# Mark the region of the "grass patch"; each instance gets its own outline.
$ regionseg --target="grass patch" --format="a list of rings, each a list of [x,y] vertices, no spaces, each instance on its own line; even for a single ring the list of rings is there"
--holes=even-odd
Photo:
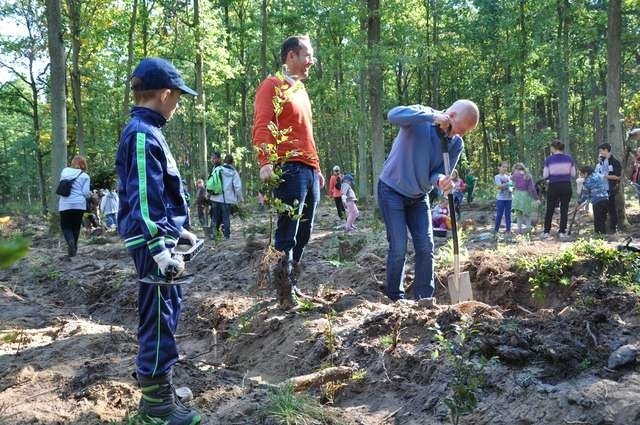
[[[107,237],[101,236],[90,236],[86,241],[86,245],[104,245],[113,242],[113,240]]]
[[[145,414],[137,412],[129,412],[121,422],[113,421],[109,422],[110,425],[166,425],[169,423],[163,419],[150,417]]]
[[[338,425],[343,423],[337,420],[324,410],[322,406],[307,394],[296,394],[290,385],[286,387],[275,389],[269,395],[267,402],[260,408],[260,414],[263,420],[275,420],[277,424],[286,425]]]

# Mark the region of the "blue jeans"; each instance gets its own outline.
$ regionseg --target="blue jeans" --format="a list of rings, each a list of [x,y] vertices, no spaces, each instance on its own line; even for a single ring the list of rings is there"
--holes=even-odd
[[[223,203],[219,202],[212,202],[211,209],[211,218],[212,233],[220,230],[221,224],[223,227],[223,235],[225,239],[230,239],[230,204]],[[215,234],[212,234],[212,237],[215,237]]]
[[[288,214],[280,214],[278,218],[274,246],[276,250],[287,253],[289,259],[296,263],[300,261],[304,248],[309,241],[315,216],[316,208],[320,198],[319,180],[314,169],[307,165],[295,162],[287,162],[282,167],[282,177],[283,181],[274,191],[274,195],[284,202],[296,208],[301,217],[293,220]]]
[[[505,221],[506,231],[508,234],[511,230],[511,212],[512,200],[497,200],[497,210],[495,223],[494,230],[497,233],[499,230],[503,214],[505,217]]]
[[[408,236],[407,227],[412,236],[415,253],[415,276],[413,288],[413,295],[415,299],[419,299],[432,297],[435,288],[434,281],[434,247],[431,220],[431,214],[427,199],[423,196],[418,198],[409,198],[402,195],[381,181],[378,182],[378,202],[385,223],[389,247],[387,257],[387,296],[393,301],[404,298],[404,268],[406,260]]]

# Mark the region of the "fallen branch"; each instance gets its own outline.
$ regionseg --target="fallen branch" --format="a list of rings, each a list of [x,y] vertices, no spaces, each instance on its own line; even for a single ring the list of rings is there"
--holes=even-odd
[[[390,419],[396,415],[403,407],[401,407],[399,408],[385,416],[379,423],[379,425],[384,425]]]
[[[516,307],[520,310],[530,315],[531,315],[535,314],[533,312],[518,304],[516,304]]]
[[[324,384],[328,382],[345,380],[350,378],[355,371],[355,369],[347,366],[338,366],[336,367],[330,367],[317,372],[306,375],[299,376],[291,378],[279,384],[279,387],[284,387],[291,386],[293,390],[297,392],[306,390],[306,389]]]
[[[90,272],[86,272],[85,275],[86,276],[92,276],[97,275],[104,272],[105,270],[105,268],[103,267],[101,267],[96,270]]]
[[[590,324],[587,320],[586,325],[586,329],[588,333],[591,337],[593,339],[594,345],[595,346],[597,347],[598,346],[598,342],[596,337],[594,333],[592,332],[590,326]]]

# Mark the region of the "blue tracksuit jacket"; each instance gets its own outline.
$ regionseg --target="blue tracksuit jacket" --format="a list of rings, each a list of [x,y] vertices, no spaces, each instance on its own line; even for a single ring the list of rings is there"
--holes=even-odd
[[[122,131],[116,158],[120,204],[118,216],[118,231],[125,240],[125,244],[128,249],[134,249],[146,244],[151,254],[155,255],[163,250],[174,246],[188,216],[188,209],[179,170],[160,128],[167,122],[162,115],[150,109],[142,107],[134,107],[131,112],[132,118]]]

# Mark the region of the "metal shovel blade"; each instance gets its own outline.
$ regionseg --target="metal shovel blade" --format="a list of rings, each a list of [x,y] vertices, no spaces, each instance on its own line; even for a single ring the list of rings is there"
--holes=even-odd
[[[470,280],[469,272],[465,271],[458,274],[448,275],[448,288],[451,301],[451,304],[456,304],[464,301],[473,300],[473,295],[472,288]]]

